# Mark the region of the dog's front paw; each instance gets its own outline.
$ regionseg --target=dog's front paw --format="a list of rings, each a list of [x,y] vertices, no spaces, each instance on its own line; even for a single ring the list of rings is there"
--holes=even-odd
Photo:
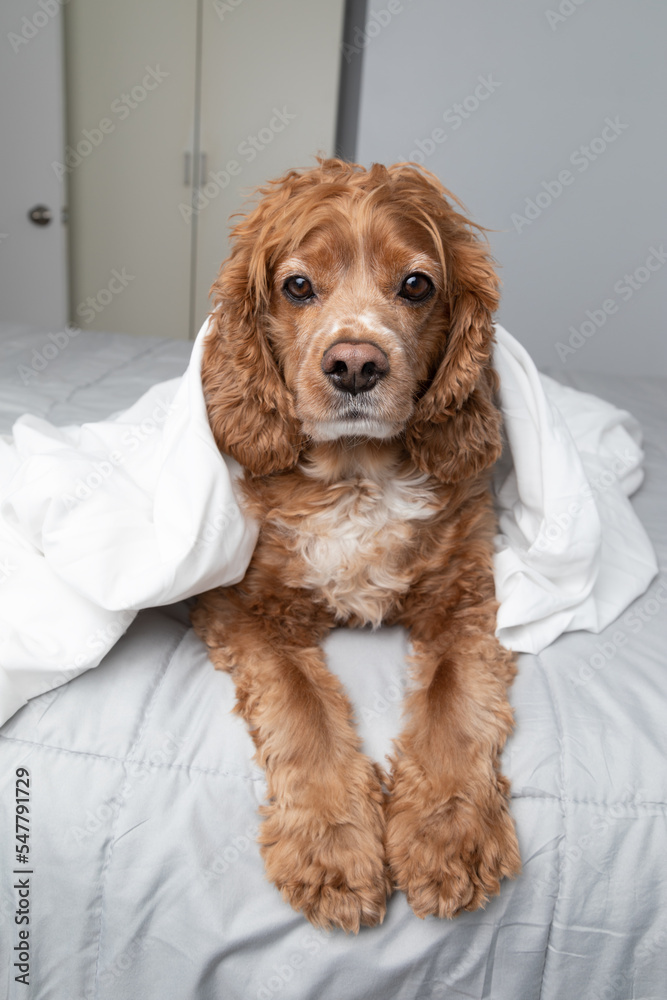
[[[408,782],[399,765],[394,782],[394,790],[387,807],[387,858],[395,885],[404,892],[415,914],[421,918],[431,915],[450,918],[463,910],[474,910],[484,906],[490,896],[499,894],[501,877],[513,877],[520,872],[520,858],[514,825],[509,813],[505,788],[489,787],[477,803],[463,793],[440,800],[423,784]]]
[[[384,820],[382,808],[382,793],[378,783],[369,796],[361,798],[341,809],[338,819],[332,816],[331,804],[323,795],[322,808],[296,803],[289,806],[274,803],[262,809],[265,819],[260,830],[260,840],[268,878],[279,888],[283,897],[293,908],[302,912],[312,924],[324,929],[336,927],[356,934],[362,925],[371,926],[382,922],[386,909],[386,898],[392,887],[384,858]]]

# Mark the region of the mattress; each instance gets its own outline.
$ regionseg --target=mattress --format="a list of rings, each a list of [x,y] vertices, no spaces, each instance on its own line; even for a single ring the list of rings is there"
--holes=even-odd
[[[665,380],[572,373],[565,367],[550,375],[629,410],[644,427],[646,477],[632,501],[654,545],[662,569],[647,592],[602,633],[568,632],[538,655],[522,654],[511,696],[517,725],[504,754],[524,871],[482,910],[447,921],[416,919],[400,892],[391,897],[384,923],[354,936],[317,930],[291,909],[265,877],[255,837],[265,786],[245,724],[235,714],[232,678],[213,670],[204,648],[189,626],[187,603],[141,612],[99,667],[31,701],[0,729],[0,840],[4,851],[0,875],[0,979],[7,997],[129,999],[162,997],[316,1000],[443,998],[661,1000],[667,996],[667,806],[666,531],[664,500],[667,485]],[[191,345],[147,337],[30,330],[14,326],[0,329],[0,434],[24,411],[64,424],[102,418],[131,404],[151,385],[183,373]],[[399,728],[408,637],[399,627],[376,631],[336,629],[326,643],[328,662],[350,692],[366,752],[382,762]],[[0,593],[12,580],[0,572]]]

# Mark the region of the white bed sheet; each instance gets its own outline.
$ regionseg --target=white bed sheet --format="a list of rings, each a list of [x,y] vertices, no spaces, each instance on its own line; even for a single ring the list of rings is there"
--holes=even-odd
[[[141,612],[100,666],[34,699],[0,729],[0,841],[5,859],[0,869],[0,980],[9,999],[31,996],[44,1000],[135,1000],[139,998],[339,1000],[407,1000],[485,998],[496,1000],[665,1000],[667,976],[666,578],[667,544],[663,503],[667,488],[665,381],[576,376],[567,379],[635,414],[645,431],[645,481],[632,500],[658,554],[661,572],[644,595],[600,634],[567,632],[539,654],[523,653],[511,695],[517,727],[503,755],[525,868],[484,910],[447,921],[416,919],[400,892],[392,896],[384,924],[355,936],[317,931],[286,905],[266,878],[254,837],[265,788],[244,723],[232,713],[234,693],[230,676],[215,672],[188,624],[186,605]],[[163,378],[177,374],[173,345],[137,344],[127,337],[92,337],[79,356],[61,357],[62,371],[32,397],[48,420],[73,424],[127,405],[136,394],[142,351],[164,360]],[[401,629],[334,631],[327,643],[329,662],[350,690],[367,751],[381,761],[398,727],[408,639]],[[31,987],[15,982],[17,879],[13,874],[15,775],[20,766],[30,771],[30,908]],[[31,341],[0,337],[0,384],[12,384],[16,366],[41,334]],[[150,384],[152,363],[145,365],[143,390]]]

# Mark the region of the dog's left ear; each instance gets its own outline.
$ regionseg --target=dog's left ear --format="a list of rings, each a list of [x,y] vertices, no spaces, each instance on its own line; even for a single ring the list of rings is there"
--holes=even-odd
[[[501,416],[494,402],[497,378],[490,361],[494,335],[492,316],[498,304],[498,281],[487,246],[472,230],[471,225],[461,216],[449,208],[442,236],[446,261],[449,305],[446,315],[446,343],[443,357],[427,390],[417,403],[414,414],[406,430],[406,443],[417,466],[444,482],[455,482],[472,477],[493,464],[501,454]]]

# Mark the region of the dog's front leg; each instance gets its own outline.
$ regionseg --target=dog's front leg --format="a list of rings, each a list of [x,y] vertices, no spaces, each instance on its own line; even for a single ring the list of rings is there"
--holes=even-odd
[[[396,743],[387,813],[387,857],[396,886],[404,891],[415,913],[422,918],[430,914],[447,917],[483,906],[488,896],[498,892],[500,877],[515,875],[521,866],[514,827],[509,811],[509,783],[499,770],[499,757],[514,720],[505,692],[514,675],[513,657],[494,637],[496,605],[492,595],[476,604],[468,600],[458,607],[453,586],[438,607],[442,578],[423,581],[406,607],[402,620],[411,630],[416,687],[407,700],[408,723]]]
[[[237,710],[248,722],[268,783],[268,804],[260,808],[264,818],[259,837],[268,877],[275,883],[286,900],[316,925],[325,928],[336,926],[356,933],[361,925],[376,925],[384,918],[389,881],[384,858],[383,792],[377,767],[359,751],[360,742],[352,724],[350,704],[338,680],[328,671],[318,642],[330,628],[307,593],[300,599],[298,591],[283,599],[283,614],[262,615],[244,605],[243,596],[232,589],[213,591],[203,595],[193,617],[194,626],[207,643],[214,665],[233,674],[238,699]]]

